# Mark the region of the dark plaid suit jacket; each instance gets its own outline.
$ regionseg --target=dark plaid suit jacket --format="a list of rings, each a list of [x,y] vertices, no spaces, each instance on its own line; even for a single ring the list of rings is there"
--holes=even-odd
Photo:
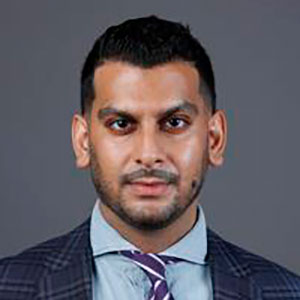
[[[92,280],[91,275],[94,268],[89,237],[90,221],[89,220],[68,234],[43,243],[16,256],[0,260],[0,300],[36,299],[43,300],[92,300]],[[253,299],[259,300],[266,299],[281,299],[290,300],[300,299],[300,278],[294,274],[279,266],[262,258],[249,253],[234,245],[225,241],[208,229],[209,262],[211,266],[214,300]]]

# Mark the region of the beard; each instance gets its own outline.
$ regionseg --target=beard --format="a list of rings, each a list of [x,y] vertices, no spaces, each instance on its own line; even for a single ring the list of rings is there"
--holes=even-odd
[[[167,183],[178,187],[179,176],[170,172],[158,169],[143,169],[127,174],[120,176],[118,181],[119,187],[118,192],[114,192],[112,183],[105,179],[104,172],[97,160],[97,156],[91,144],[90,146],[91,170],[91,178],[101,203],[107,207],[125,223],[139,230],[150,231],[162,229],[167,227],[179,218],[197,199],[202,189],[205,180],[205,176],[208,168],[208,152],[206,148],[202,160],[201,169],[196,179],[193,180],[183,200],[178,194],[174,195],[169,203],[156,209],[155,212],[147,210],[143,205],[130,205],[127,197],[122,194],[122,188],[132,180],[140,178],[151,177],[162,179]]]

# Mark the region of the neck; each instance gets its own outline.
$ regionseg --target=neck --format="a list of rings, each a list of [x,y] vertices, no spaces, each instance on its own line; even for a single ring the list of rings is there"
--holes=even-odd
[[[120,235],[143,252],[144,253],[158,253],[163,251],[173,245],[183,237],[191,230],[195,223],[197,218],[197,200],[188,207],[188,208],[180,217],[171,224],[165,228],[151,231],[152,230],[142,230],[134,227],[126,223],[115,215],[108,207],[104,205],[100,201],[99,207],[104,218],[114,229],[118,231]]]

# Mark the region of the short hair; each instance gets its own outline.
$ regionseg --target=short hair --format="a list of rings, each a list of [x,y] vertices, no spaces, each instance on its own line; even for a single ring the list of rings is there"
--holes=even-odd
[[[108,61],[120,61],[144,68],[149,68],[170,62],[178,61],[189,62],[197,69],[200,79],[200,83],[199,91],[213,113],[216,108],[216,96],[214,75],[210,60],[205,50],[201,44],[191,33],[189,27],[176,22],[166,20],[153,16],[130,19],[118,25],[109,27],[104,33],[97,38],[84,63],[81,75],[81,113],[83,114],[91,109],[93,101],[95,97],[94,82],[94,74],[97,67]]]

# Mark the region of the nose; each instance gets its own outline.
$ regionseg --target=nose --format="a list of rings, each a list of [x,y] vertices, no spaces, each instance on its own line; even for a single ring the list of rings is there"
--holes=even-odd
[[[146,128],[141,131],[137,137],[137,140],[134,151],[135,151],[135,161],[137,164],[146,168],[154,168],[163,165],[165,161],[165,155],[163,150],[161,138],[158,132],[156,132],[155,128]]]

